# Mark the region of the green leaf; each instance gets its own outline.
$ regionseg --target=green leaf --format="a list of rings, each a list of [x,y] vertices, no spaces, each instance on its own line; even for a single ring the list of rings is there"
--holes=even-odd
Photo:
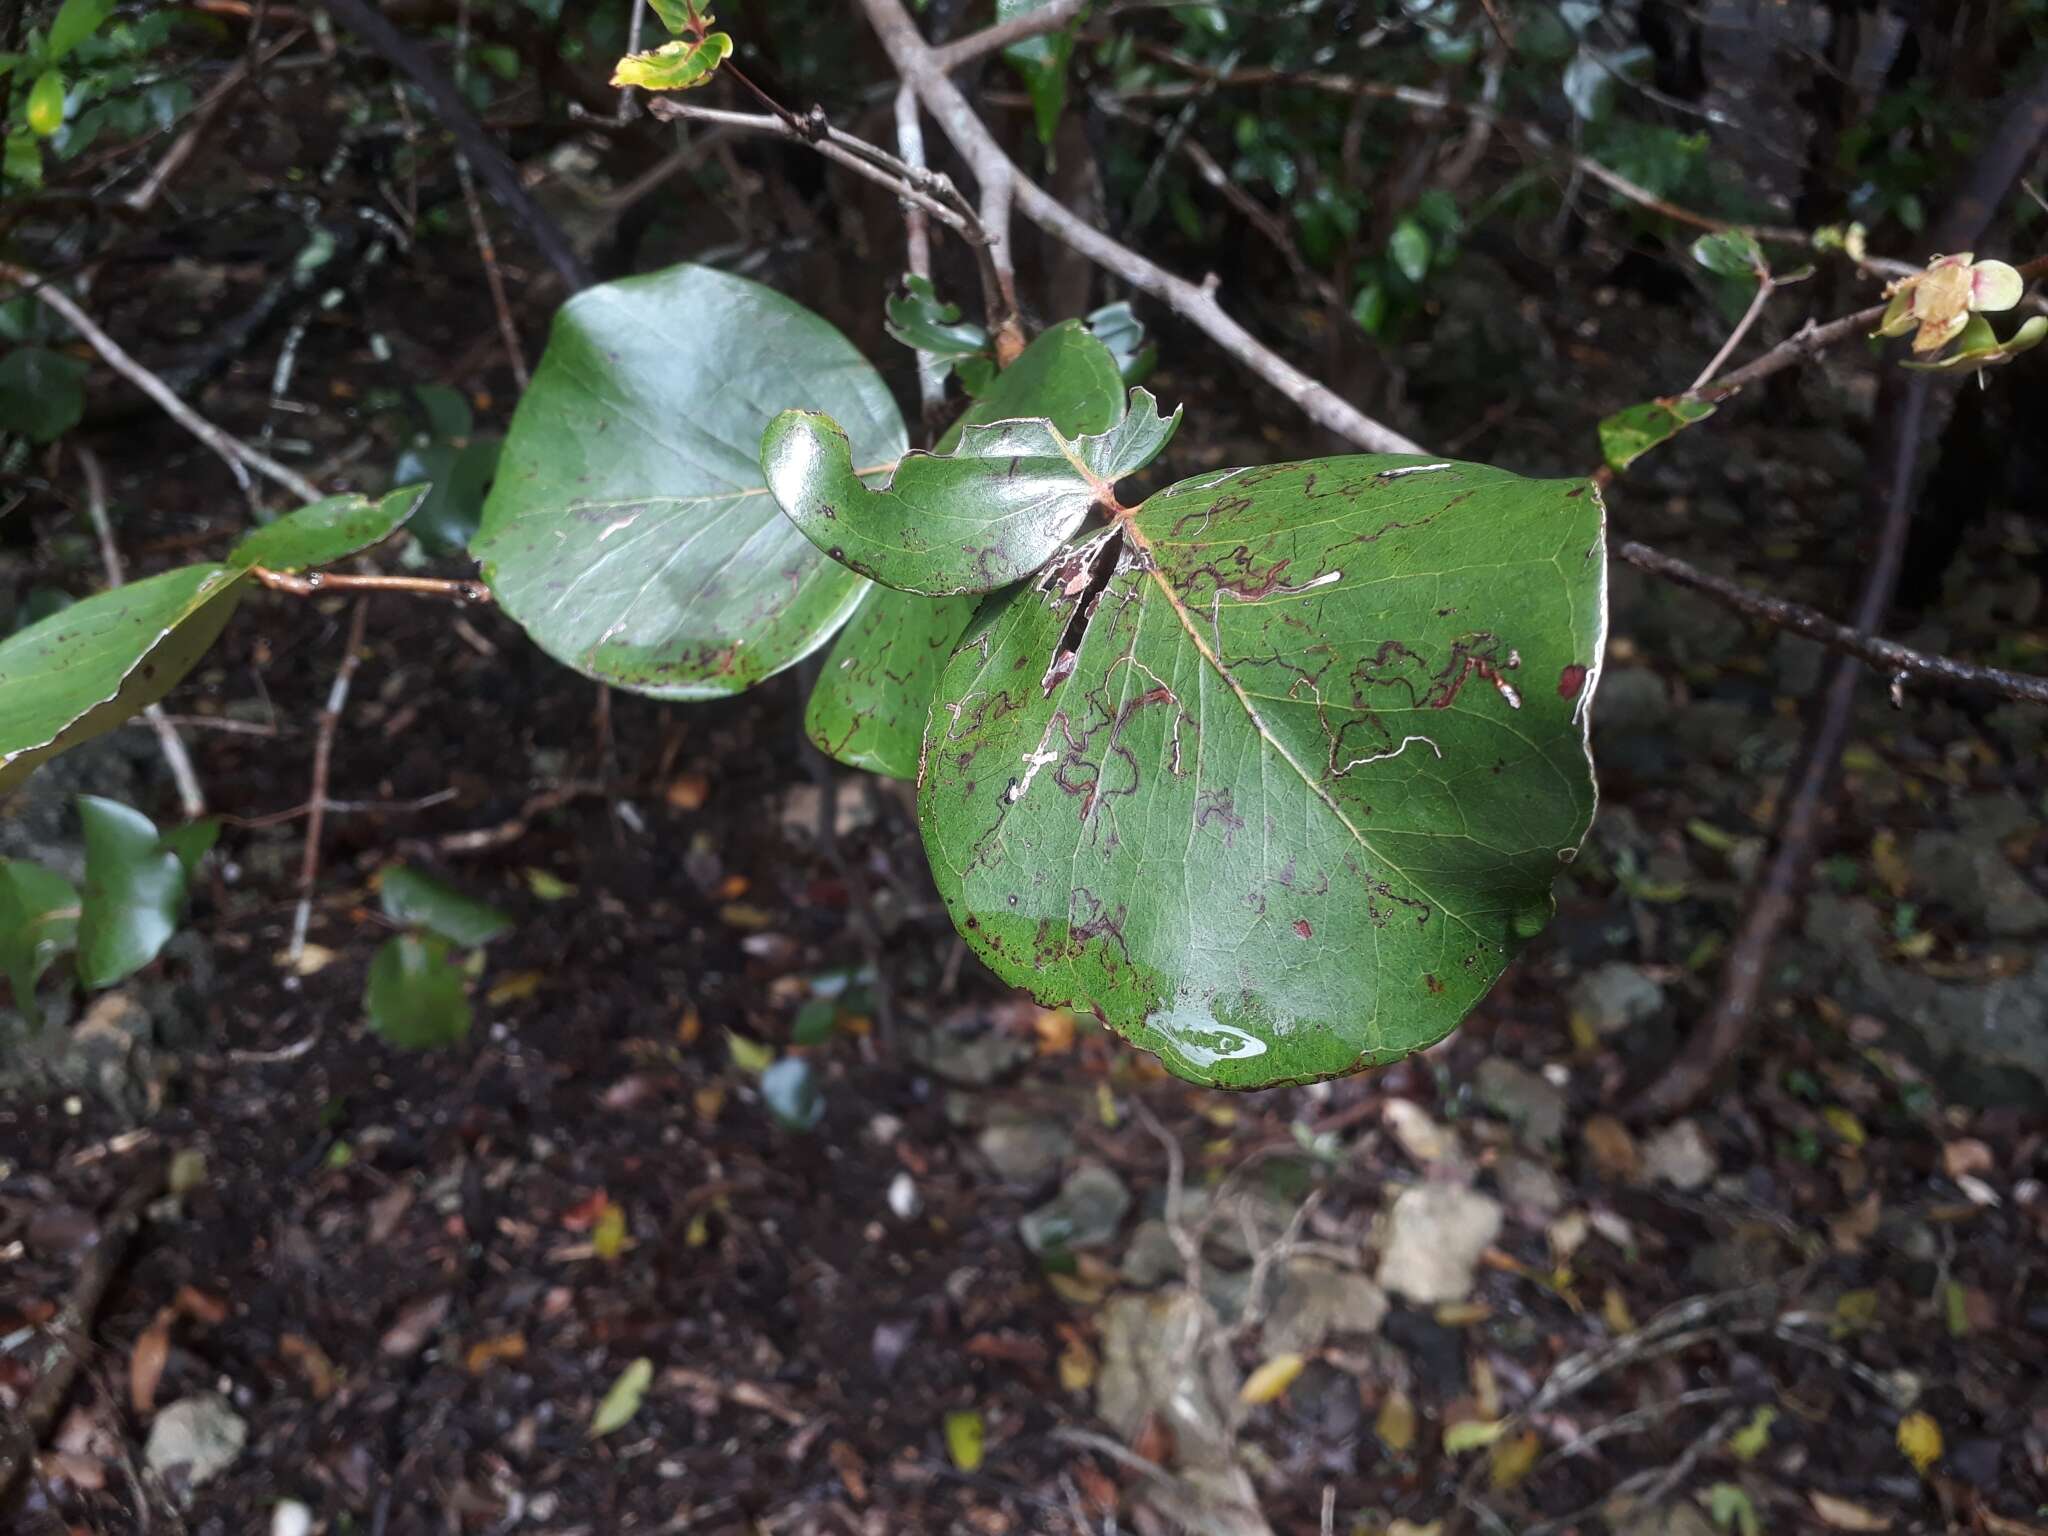
[[[973,1410],[962,1410],[947,1413],[942,1423],[949,1456],[956,1468],[963,1473],[973,1473],[982,1465],[985,1453],[986,1429],[981,1413]]]
[[[402,484],[425,482],[429,488],[408,526],[428,552],[438,555],[458,554],[466,548],[480,525],[483,505],[495,475],[503,439],[483,435],[458,444],[436,442],[406,449],[400,454],[393,471],[393,481]]]
[[[38,78],[28,95],[25,105],[25,122],[34,133],[43,137],[53,136],[64,123],[66,90],[64,79],[59,71],[49,68]]]
[[[815,1070],[808,1058],[784,1055],[761,1074],[760,1087],[763,1101],[773,1118],[785,1129],[801,1132],[812,1130],[824,1114],[824,1101]]]
[[[36,136],[25,129],[8,134],[4,154],[4,174],[10,180],[29,190],[40,188],[43,182],[42,150]]]
[[[1597,427],[1604,458],[1610,467],[1618,471],[1627,469],[1634,461],[1688,427],[1714,414],[1717,405],[1689,396],[1663,397],[1634,405],[1603,419]]]
[[[1755,278],[1766,266],[1759,242],[1743,230],[1728,230],[1703,235],[1693,242],[1690,252],[1699,264],[1719,276],[1734,278]]]
[[[1443,1448],[1447,1454],[1456,1455],[1492,1444],[1500,1439],[1507,1426],[1505,1421],[1462,1420],[1445,1428],[1442,1438]]]
[[[78,929],[78,971],[81,982],[90,989],[112,986],[152,961],[174,934],[185,903],[188,871],[178,850],[162,841],[153,822],[133,808],[100,797],[80,796],[78,802],[86,852],[86,880]]]
[[[732,39],[724,32],[710,32],[699,40],[676,39],[649,52],[629,55],[617,61],[611,85],[663,91],[692,89],[707,84],[719,64],[732,52]]]
[[[18,433],[38,445],[52,441],[77,424],[83,416],[86,363],[38,345],[13,348],[0,362],[0,431]]]
[[[0,792],[19,784],[40,761],[104,733],[169,693],[211,645],[244,591],[240,572],[221,565],[186,566],[86,598],[0,642]]]
[[[1354,320],[1370,335],[1378,335],[1384,323],[1387,309],[1386,287],[1375,277],[1362,284],[1354,300],[1352,311]]]
[[[404,933],[385,941],[371,962],[364,995],[365,1010],[372,1029],[389,1043],[404,1049],[427,1049],[459,1044],[467,1037],[473,1019],[462,973],[450,958],[450,942],[439,934]]]
[[[229,554],[228,564],[241,568],[259,566],[284,573],[330,564],[375,545],[402,526],[424,502],[431,487],[410,484],[375,500],[355,492],[329,497],[282,516],[244,537]]]
[[[1404,217],[1396,226],[1389,240],[1388,253],[1396,269],[1411,283],[1420,284],[1428,274],[1433,246],[1431,235],[1420,221],[1412,217]]]
[[[65,0],[51,24],[46,46],[46,55],[52,63],[62,60],[78,45],[93,35],[114,8],[113,0]]]
[[[828,323],[766,287],[706,268],[687,265],[586,290],[559,311],[550,344],[512,422],[479,535],[472,544],[500,606],[555,658],[600,681],[657,697],[700,698],[735,693],[784,669],[824,643],[858,605],[865,583],[815,550],[778,510],[757,464],[761,432],[776,409],[796,404],[827,412],[849,429],[861,464],[891,466],[908,446],[904,426],[885,382]]]
[[[68,881],[41,866],[24,861],[0,860],[0,974],[11,984],[15,1009],[34,1025],[41,1022],[35,996],[36,984],[57,956],[75,947],[81,898]]]
[[[653,1378],[652,1360],[642,1357],[634,1360],[622,1371],[597,1407],[588,1428],[588,1437],[594,1439],[609,1435],[627,1424],[639,1411]]]
[[[1146,330],[1127,300],[1118,302],[1096,309],[1085,318],[1089,332],[1107,347],[1116,363],[1123,383],[1127,385],[1141,384],[1150,374],[1157,363],[1157,347],[1146,342]]]
[[[219,818],[209,817],[183,824],[162,834],[160,839],[162,846],[177,857],[188,879],[196,874],[205,857],[217,843],[221,825]]]
[[[1042,145],[1052,145],[1068,96],[1068,70],[1078,18],[1053,33],[1027,39],[1003,49],[1004,59],[1015,69],[1033,104],[1035,128]],[[997,0],[996,13],[998,24],[1041,10],[1051,0]]]
[[[1586,731],[1605,629],[1604,513],[1586,482],[1532,481],[1482,466],[1374,455],[1206,474],[1154,496],[1123,526],[1071,544],[1063,566],[1091,572],[1083,583],[1038,581],[984,605],[944,672],[928,722],[918,816],[938,887],[966,940],[997,975],[1049,1004],[1086,1008],[1187,1079],[1237,1089],[1306,1081],[1383,1064],[1431,1044],[1452,1029],[1550,915],[1552,880],[1582,842],[1595,802]]]
[[[914,274],[905,274],[898,290],[885,301],[885,332],[893,339],[918,351],[945,358],[980,355],[988,350],[988,339],[983,327],[962,320],[959,306],[940,299],[930,279]]]
[[[683,0],[649,0],[650,7],[670,34],[679,37],[699,26],[708,26],[713,18],[706,12],[696,12]]]
[[[873,586],[826,659],[806,712],[805,731],[820,748],[842,763],[904,779],[914,779],[934,685],[977,606],[974,597],[930,598]],[[1041,333],[936,444],[941,453],[953,448],[967,427],[1016,416],[1045,416],[1065,435],[1078,436],[1113,422],[1124,394],[1116,350],[1069,321]]]
[[[1718,1482],[1708,1488],[1708,1508],[1710,1517],[1718,1529],[1735,1531],[1738,1536],[1762,1536],[1762,1527],[1753,1503],[1742,1486],[1728,1482]]]
[[[483,945],[509,931],[514,921],[509,915],[413,868],[401,865],[385,868],[377,885],[381,909],[397,923],[425,928],[465,948]]]
[[[827,415],[787,410],[770,424],[762,442],[762,466],[777,502],[801,531],[833,559],[889,587],[936,597],[990,591],[1042,568],[1093,509],[1113,507],[1115,482],[1146,466],[1164,449],[1180,423],[1181,411],[1162,419],[1150,393],[1132,389],[1129,408],[1104,431],[1071,438],[1044,417],[1005,419],[966,428],[951,454],[913,453],[903,457],[886,486],[873,490],[862,484],[846,434]]]

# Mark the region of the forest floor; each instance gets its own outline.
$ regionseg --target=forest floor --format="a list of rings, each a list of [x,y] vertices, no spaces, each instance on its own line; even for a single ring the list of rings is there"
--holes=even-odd
[[[2048,868],[2040,726],[2017,713],[1914,696],[1895,714],[1872,685],[1805,932],[1787,936],[1785,986],[1729,1091],[1681,1122],[1631,1123],[1629,1091],[1699,1014],[1764,835],[1818,656],[1617,570],[1610,662],[1595,717],[1604,800],[1589,850],[1559,887],[1560,917],[1463,1029],[1426,1055],[1360,1080],[1236,1097],[1186,1088],[1091,1025],[1008,995],[965,957],[931,891],[902,795],[813,772],[793,681],[690,709],[597,694],[490,614],[379,598],[332,761],[330,818],[305,974],[283,967],[299,858],[305,800],[316,717],[341,656],[347,602],[261,599],[173,708],[255,721],[269,734],[188,731],[206,790],[231,821],[190,927],[158,970],[67,1022],[57,1049],[11,1078],[0,1111],[0,1393],[15,1394],[124,1197],[173,1169],[85,1329],[82,1381],[5,1524],[13,1532],[255,1532],[293,1500],[326,1532],[1193,1532],[2034,1531],[2048,1529],[2048,1147],[2042,1116]],[[1685,380],[1714,340],[1612,291],[1575,313],[1521,318],[1480,301],[1409,382],[1436,440],[1528,472],[1588,469],[1599,414]],[[1772,563],[1833,604],[1861,476],[1854,363],[1799,385],[1798,405],[1695,432],[1613,497],[1616,518],[1707,563]],[[291,428],[374,486],[398,443],[347,407],[392,374],[456,386],[497,423],[511,402],[484,298],[464,270],[415,270],[309,334],[299,366],[324,394]],[[467,1047],[407,1055],[367,1032],[358,1001],[383,922],[370,883],[391,862],[426,866],[519,919],[487,952]],[[224,541],[241,520],[218,466],[150,417],[97,427],[136,570]],[[1978,655],[2043,632],[2039,529],[1998,511],[1976,523],[1918,633]],[[152,738],[139,728],[42,773],[0,853],[66,858],[68,794],[104,791],[170,813]],[[1320,450],[1294,423],[1260,426],[1171,327],[1155,391],[1207,401],[1232,429],[1187,434],[1167,472]],[[802,1013],[825,1081],[824,1120],[808,1134],[779,1129],[759,1097],[758,1054],[786,1047]],[[267,353],[236,362],[207,400],[216,419],[254,437],[270,390]],[[192,273],[171,267],[104,318],[125,337],[172,325]],[[638,1359],[652,1375],[624,1425],[593,1437],[598,1405]]]

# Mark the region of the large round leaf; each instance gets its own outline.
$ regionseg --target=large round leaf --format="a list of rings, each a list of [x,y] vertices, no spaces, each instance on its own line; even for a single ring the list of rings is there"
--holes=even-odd
[[[689,698],[735,693],[792,664],[827,639],[857,606],[866,583],[815,550],[778,510],[758,465],[760,433],[779,410],[794,406],[828,412],[846,428],[860,467],[892,465],[908,447],[902,420],[883,381],[844,337],[816,315],[764,286],[708,269],[688,265],[587,290],[563,307],[534,380],[515,413],[474,549],[499,602],[550,655],[600,681],[660,697]]]
[[[1478,466],[1374,455],[1205,475],[1155,496],[1124,525],[1077,544],[1047,574],[984,606],[943,674],[930,718],[918,810],[935,877],[962,933],[997,973],[1048,1001],[1085,1005],[1186,1078],[1239,1089],[1308,1080],[1384,1063],[1438,1040],[1467,1012],[1551,911],[1551,881],[1586,833],[1595,799],[1586,735],[1606,616],[1603,515],[1586,482],[1536,482]]]
[[[876,585],[869,588],[857,612],[835,640],[807,706],[805,730],[818,746],[841,763],[903,779],[915,778],[928,709],[939,674],[979,603],[974,597],[929,598]],[[1125,395],[1116,357],[1077,321],[1067,321],[1044,330],[937,442],[936,452],[950,453],[967,427],[1008,418],[1042,415],[1069,438],[1102,431],[1116,420]]]
[[[244,591],[243,572],[220,564],[185,566],[86,598],[0,642],[0,792],[18,783],[43,759],[104,733],[163,697],[192,667],[217,636]]]

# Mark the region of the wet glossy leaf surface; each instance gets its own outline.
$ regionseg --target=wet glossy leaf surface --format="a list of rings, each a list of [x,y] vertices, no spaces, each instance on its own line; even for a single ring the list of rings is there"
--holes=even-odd
[[[1001,419],[965,428],[951,452],[906,455],[885,485],[871,488],[858,476],[852,446],[836,423],[819,413],[790,411],[777,416],[762,439],[762,461],[770,489],[793,523],[834,560],[892,588],[934,596],[990,591],[1026,576],[1043,565],[1094,509],[1106,506],[1116,481],[1144,467],[1167,445],[1181,416],[1161,417],[1150,394],[1137,388],[1123,414],[1095,433],[1070,438],[1046,417]]]
[[[914,779],[933,687],[979,602],[973,595],[936,599],[873,585],[827,657],[806,711],[805,731],[822,750],[842,763],[904,779]],[[1044,331],[938,441],[937,450],[950,451],[968,426],[1016,416],[1043,415],[1062,433],[1079,436],[1113,422],[1124,392],[1115,353],[1072,321]]]
[[[283,516],[242,539],[229,554],[228,564],[239,567],[260,566],[277,571],[294,572],[333,563],[373,546],[400,528],[424,502],[431,488],[426,485],[408,485],[377,499],[354,493],[325,498]]]
[[[593,678],[658,697],[701,698],[737,692],[797,661],[827,639],[858,606],[865,583],[819,553],[788,523],[767,491],[757,456],[761,430],[777,411],[794,404],[829,413],[848,430],[861,465],[892,464],[908,446],[903,424],[883,379],[832,326],[787,298],[740,278],[688,265],[591,289],[564,306],[533,382],[513,418],[479,535],[472,545],[501,606],[551,655]]]
[[[509,915],[432,877],[404,865],[386,869],[379,882],[379,901],[384,912],[398,923],[423,927],[465,947],[484,944],[508,931],[513,923]]]
[[[89,796],[78,799],[86,856],[86,882],[78,931],[78,968],[81,981],[89,988],[109,987],[151,962],[175,932],[186,900],[188,842],[164,840],[148,817],[118,802]]]
[[[984,606],[944,674],[929,726],[919,816],[937,882],[963,935],[997,974],[1048,1002],[1089,1008],[1186,1078],[1234,1088],[1312,1079],[1392,1061],[1447,1034],[1549,916],[1551,882],[1588,828],[1595,798],[1585,735],[1605,624],[1604,547],[1599,498],[1584,482],[1532,482],[1491,468],[1402,457],[1348,457],[1207,475],[1158,494],[1134,515],[1128,544],[1098,533],[1005,601]]]
[[[0,792],[17,785],[42,759],[108,731],[164,696],[190,669],[211,644],[241,598],[241,572],[219,564],[181,567],[82,600],[0,642]]]

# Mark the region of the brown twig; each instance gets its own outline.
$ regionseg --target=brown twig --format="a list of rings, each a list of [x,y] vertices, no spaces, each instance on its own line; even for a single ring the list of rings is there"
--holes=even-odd
[[[1049,0],[1045,5],[932,50],[941,68],[951,72],[990,53],[1060,29],[1076,18],[1085,7],[1087,0]]]
[[[57,313],[114,369],[137,386],[180,425],[220,456],[228,465],[237,482],[245,491],[252,489],[251,470],[282,486],[307,503],[321,499],[321,492],[304,477],[224,432],[184,402],[162,379],[138,362],[93,321],[70,295],[27,268],[0,261],[0,280],[15,285]]]
[[[154,1157],[121,1197],[100,1231],[98,1240],[86,1253],[68,1298],[48,1328],[55,1345],[21,1407],[17,1420],[9,1424],[8,1444],[0,1444],[0,1507],[5,1501],[54,1425],[87,1355],[91,1326],[146,1217],[147,1209],[164,1187],[167,1166]]]
[[[910,85],[973,170],[986,200],[990,186],[1003,185],[1018,211],[1042,229],[1139,290],[1153,295],[1214,339],[1225,350],[1326,428],[1378,452],[1420,452],[1413,441],[1367,416],[1264,345],[1222,310],[1211,283],[1198,285],[1173,274],[1100,232],[1022,174],[981,122],[899,0],[862,0],[863,9],[904,83]]]
[[[2048,678],[1979,665],[1916,650],[1836,621],[1815,609],[1751,589],[1637,541],[1620,541],[1610,550],[1615,558],[1710,597],[1730,609],[1774,627],[1798,634],[1899,678],[1914,677],[1962,691],[1988,693],[2030,703],[2048,704]]]
[[[303,957],[320,863],[321,841],[327,808],[332,749],[354,674],[359,666],[370,598],[358,598],[352,612],[343,655],[319,720],[316,734],[306,830],[299,879],[299,896],[287,951],[287,963],[295,968]]]
[[[162,754],[176,786],[184,816],[189,822],[205,815],[205,799],[192,762],[177,731],[158,702],[144,708],[143,717],[158,738]],[[123,562],[112,531],[104,472],[96,452],[81,445],[74,450],[87,484],[87,515],[97,535],[109,589],[121,587],[125,580]]]
[[[473,580],[377,575],[361,575],[316,571],[301,574],[280,572],[256,565],[248,573],[264,587],[300,597],[346,591],[366,593],[393,592],[444,598],[464,604],[478,605],[492,603],[493,595],[483,583]]]

